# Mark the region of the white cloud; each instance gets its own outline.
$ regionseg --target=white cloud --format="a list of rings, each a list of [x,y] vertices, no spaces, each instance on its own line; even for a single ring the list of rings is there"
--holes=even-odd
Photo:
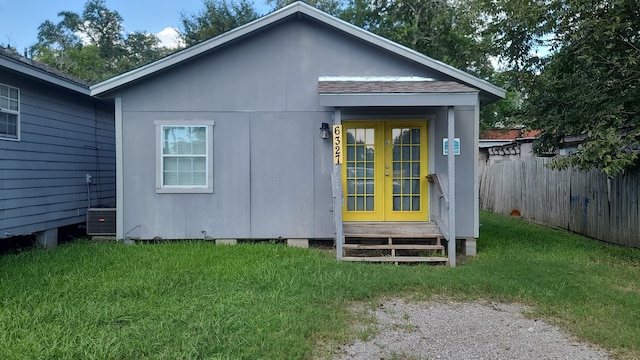
[[[161,31],[156,34],[160,41],[160,45],[167,48],[174,49],[178,47],[184,46],[184,43],[180,40],[178,30],[172,27],[166,27]]]

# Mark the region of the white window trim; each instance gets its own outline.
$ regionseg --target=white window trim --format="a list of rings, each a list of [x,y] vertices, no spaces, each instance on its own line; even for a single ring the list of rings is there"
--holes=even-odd
[[[8,135],[0,134],[0,140],[16,141],[20,141],[21,135],[21,126],[20,128],[21,120],[21,115],[20,117],[21,109],[21,102],[20,97],[21,99],[20,89],[6,84],[0,83],[0,86],[4,86],[13,89],[17,90],[18,95],[17,99],[18,103],[18,111],[7,109],[1,108],[0,111],[2,113],[7,113],[17,115],[16,126],[16,135],[15,137]]]
[[[213,193],[213,175],[214,171],[213,166],[213,131],[214,121],[210,120],[158,120],[153,122],[155,126],[156,150],[156,193]],[[205,186],[163,186],[163,169],[162,128],[165,126],[184,126],[193,127],[198,126],[207,128],[206,139],[206,167],[207,177]]]

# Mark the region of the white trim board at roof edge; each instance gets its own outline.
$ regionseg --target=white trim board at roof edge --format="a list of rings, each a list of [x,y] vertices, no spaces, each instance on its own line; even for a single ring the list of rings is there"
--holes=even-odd
[[[98,96],[176,65],[226,44],[285,20],[289,18],[302,15],[350,35],[434,70],[484,92],[494,101],[505,96],[505,90],[486,81],[398,44],[334,17],[301,2],[296,2],[277,11],[235,29],[144,66],[94,85],[90,87],[92,96]]]

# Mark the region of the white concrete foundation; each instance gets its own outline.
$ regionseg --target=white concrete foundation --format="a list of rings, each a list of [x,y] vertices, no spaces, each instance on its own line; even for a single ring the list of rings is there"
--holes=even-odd
[[[58,228],[53,228],[55,229],[50,229],[40,232],[36,234],[36,241],[39,246],[49,249],[57,247],[58,237]]]
[[[291,247],[305,248],[309,248],[309,240],[307,239],[287,239],[287,245]]]
[[[475,256],[477,255],[477,251],[476,244],[477,239],[473,238],[467,238],[465,241],[464,250],[464,254],[467,256]]]
[[[237,244],[237,240],[235,239],[216,239],[215,242],[216,245],[235,245]]]

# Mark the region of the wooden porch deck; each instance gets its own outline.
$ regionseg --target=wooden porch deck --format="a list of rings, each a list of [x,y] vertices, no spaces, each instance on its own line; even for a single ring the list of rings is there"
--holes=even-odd
[[[427,222],[343,222],[343,229],[345,241],[343,245],[343,260],[348,261],[379,262],[411,263],[418,262],[447,263],[448,259],[445,253],[445,248],[441,243],[443,234],[435,223]]]

